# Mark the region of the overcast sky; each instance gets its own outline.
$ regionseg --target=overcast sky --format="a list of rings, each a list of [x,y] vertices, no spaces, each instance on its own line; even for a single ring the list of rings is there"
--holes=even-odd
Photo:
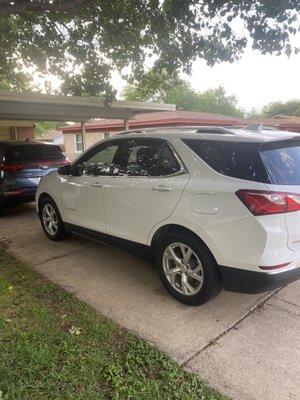
[[[228,93],[236,95],[242,107],[249,109],[253,107],[259,109],[267,103],[278,100],[283,101],[295,98],[300,99],[300,54],[289,57],[283,55],[279,56],[261,55],[258,51],[248,50],[240,60],[231,64],[227,63],[222,63],[209,68],[201,59],[194,64],[192,77],[186,77],[194,88],[201,91],[221,85],[224,86]]]
[[[249,49],[245,53],[241,59],[232,63],[222,63],[218,64],[213,67],[208,67],[204,61],[199,60],[194,63],[192,76],[184,76],[195,90],[202,91],[212,88],[216,88],[220,85],[224,86],[228,94],[236,94],[240,105],[247,110],[254,108],[260,110],[263,105],[273,101],[284,101],[292,99],[300,99],[300,54],[291,56],[290,58],[284,55],[279,56],[263,55],[257,51]],[[117,88],[120,94],[125,84],[115,73],[112,84]]]

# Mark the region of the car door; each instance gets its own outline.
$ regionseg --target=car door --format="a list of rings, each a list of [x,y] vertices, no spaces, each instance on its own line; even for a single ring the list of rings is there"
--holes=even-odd
[[[147,237],[154,226],[171,215],[177,204],[189,179],[189,175],[173,149],[167,141],[155,138],[135,138],[126,140],[122,149],[119,174],[108,178],[105,190],[105,198],[106,230],[108,234],[143,244],[147,243]]]
[[[104,198],[105,178],[115,171],[116,166],[115,161],[118,155],[119,145],[119,141],[108,141],[95,146],[84,154],[71,168],[72,175],[65,177],[61,194],[63,210],[63,217],[64,221],[70,224],[100,232],[105,232]]]

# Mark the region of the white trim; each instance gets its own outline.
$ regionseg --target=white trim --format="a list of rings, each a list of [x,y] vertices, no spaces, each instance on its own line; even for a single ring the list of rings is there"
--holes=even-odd
[[[74,142],[75,152],[76,154],[80,154],[83,153],[83,141],[82,134],[80,133],[75,133],[74,136]],[[81,151],[77,149],[77,144],[81,144],[80,143],[82,144],[82,149]],[[81,141],[77,141],[77,136],[80,136],[81,137]]]

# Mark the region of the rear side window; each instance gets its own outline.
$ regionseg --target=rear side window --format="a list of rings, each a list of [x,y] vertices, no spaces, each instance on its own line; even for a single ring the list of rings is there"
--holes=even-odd
[[[245,180],[260,182],[269,183],[270,179],[260,156],[259,151],[259,147],[260,143],[247,142],[233,142],[193,139],[182,139],[185,144],[189,147],[204,161],[212,168],[221,174]]]
[[[6,162],[23,162],[40,161],[44,160],[47,161],[64,159],[65,157],[62,151],[59,146],[51,145],[45,146],[47,145],[36,145],[32,146],[28,145],[24,145],[20,146],[13,146],[8,149],[6,155]]]
[[[300,185],[300,141],[282,141],[278,142],[266,143],[261,146],[260,151],[262,160],[270,176],[272,183],[280,185]]]

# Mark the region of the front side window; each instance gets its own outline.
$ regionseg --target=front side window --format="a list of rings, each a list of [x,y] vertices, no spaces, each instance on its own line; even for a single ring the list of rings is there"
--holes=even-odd
[[[75,146],[76,152],[82,152],[83,150],[83,145],[82,134],[80,133],[75,135]]]
[[[164,176],[171,175],[179,171],[181,167],[168,143],[159,139],[139,139],[129,140],[124,147],[122,157],[121,171],[123,170],[124,175],[133,176]]]
[[[90,175],[94,176],[103,175],[114,175],[118,174],[117,154],[119,147],[118,143],[107,143],[104,145],[98,146],[94,148],[83,156],[76,164],[79,175]]]

